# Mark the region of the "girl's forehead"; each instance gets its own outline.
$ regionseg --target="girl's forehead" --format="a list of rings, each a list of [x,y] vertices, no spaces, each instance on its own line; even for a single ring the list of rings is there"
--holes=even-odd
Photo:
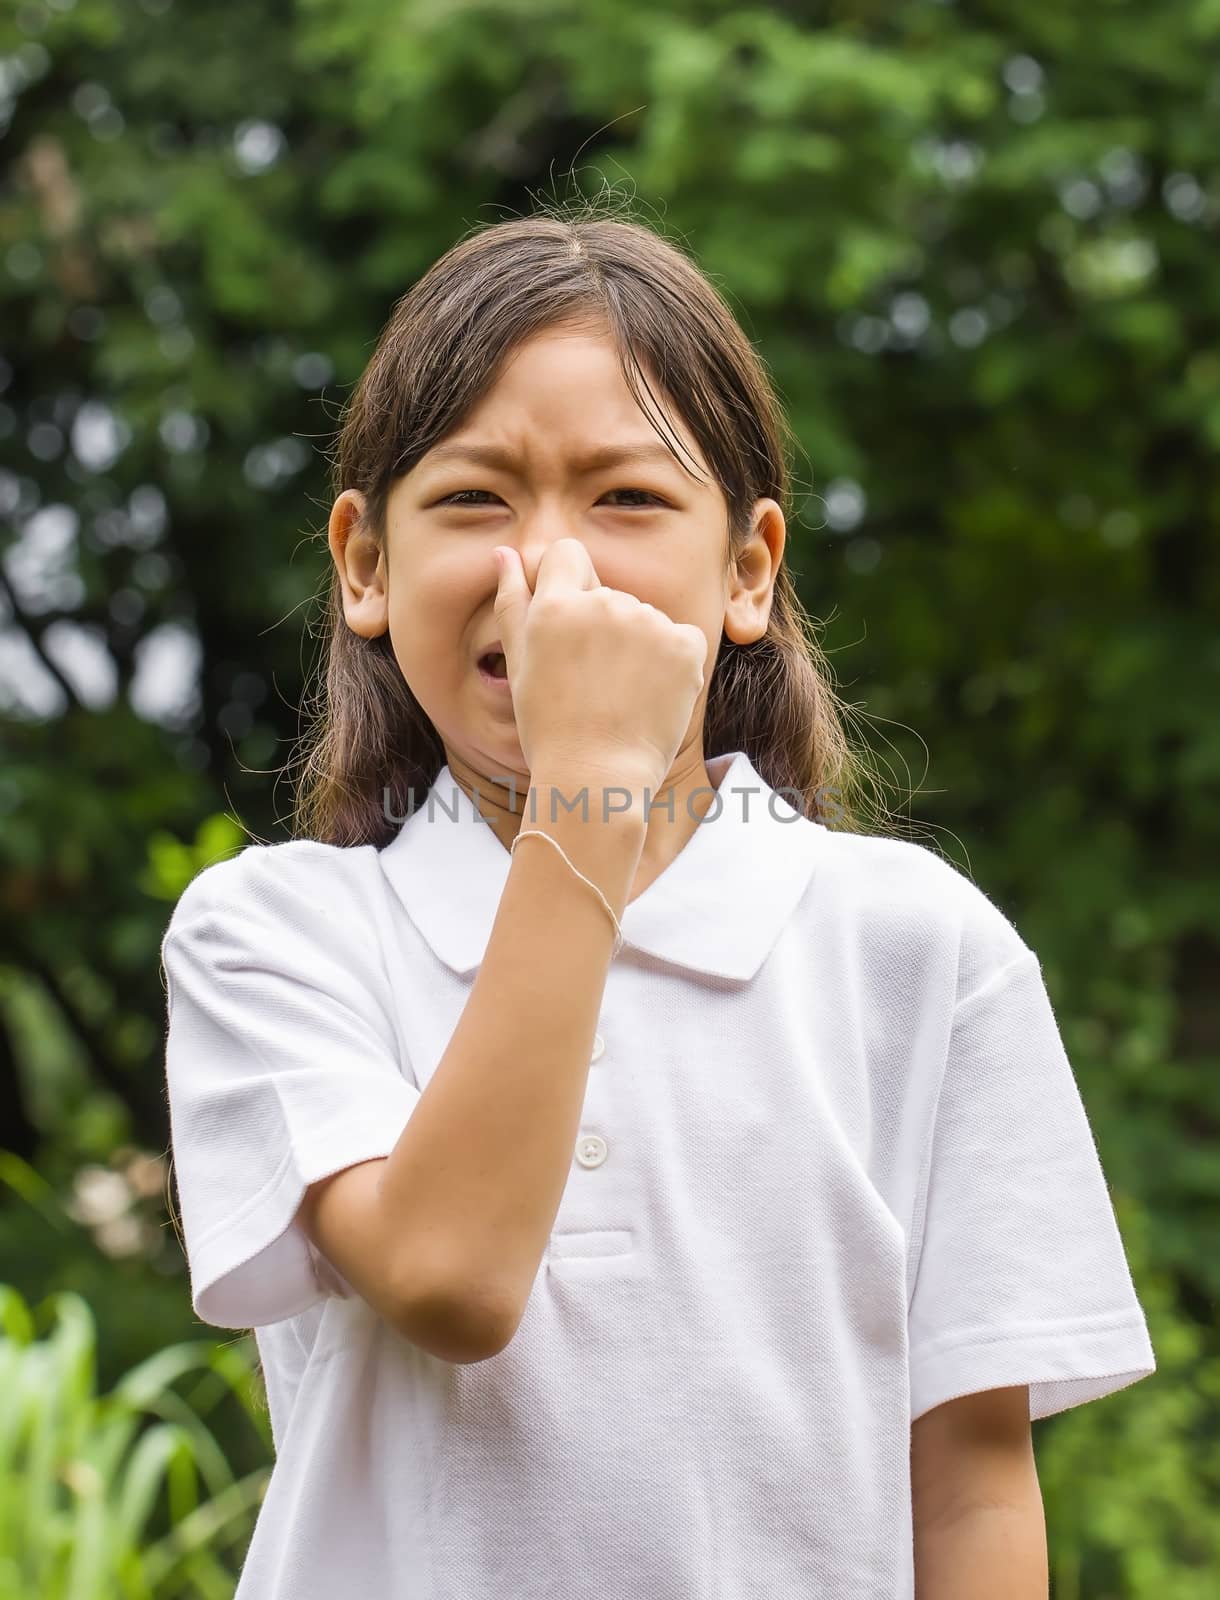
[[[646,412],[628,394],[626,403],[592,394],[584,384],[577,384],[565,404],[563,394],[541,392],[537,405],[521,390],[501,396],[490,395],[455,422],[417,458],[416,468],[429,469],[456,466],[477,466],[508,473],[527,472],[533,464],[558,465],[577,476],[617,468],[640,467],[706,477],[711,472],[694,433],[672,403],[653,393]]]
[[[672,469],[676,465],[674,456],[663,440],[654,435],[642,436],[634,433],[629,437],[607,439],[605,435],[591,433],[562,440],[558,451],[575,471],[589,474],[621,466],[658,466]],[[513,474],[528,466],[530,451],[474,432],[453,436],[433,447],[421,461],[420,466],[476,465]]]

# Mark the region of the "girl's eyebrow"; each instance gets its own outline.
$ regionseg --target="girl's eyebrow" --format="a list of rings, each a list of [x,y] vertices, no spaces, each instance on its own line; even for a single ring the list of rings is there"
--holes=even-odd
[[[577,470],[585,474],[617,466],[636,464],[659,464],[678,465],[669,449],[661,443],[640,441],[617,446],[603,446],[573,458]],[[492,445],[450,443],[435,446],[419,464],[429,465],[460,461],[479,465],[513,474],[517,471],[517,461],[511,452]]]

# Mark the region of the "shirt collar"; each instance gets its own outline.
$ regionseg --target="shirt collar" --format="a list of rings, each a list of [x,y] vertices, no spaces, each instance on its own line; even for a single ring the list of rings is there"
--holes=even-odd
[[[738,980],[754,976],[809,884],[826,828],[806,817],[763,780],[743,751],[708,758],[705,763],[719,796],[678,855],[646,889],[626,906],[621,919],[624,952],[636,951],[703,974]],[[481,964],[512,859],[445,763],[423,803],[417,806],[379,856],[383,870],[411,919],[437,956],[457,973],[468,974]]]

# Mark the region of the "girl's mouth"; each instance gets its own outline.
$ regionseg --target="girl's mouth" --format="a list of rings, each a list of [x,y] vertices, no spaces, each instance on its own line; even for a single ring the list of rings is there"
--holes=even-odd
[[[480,658],[478,664],[479,675],[484,681],[495,684],[505,690],[509,688],[505,658],[502,652],[491,652]]]

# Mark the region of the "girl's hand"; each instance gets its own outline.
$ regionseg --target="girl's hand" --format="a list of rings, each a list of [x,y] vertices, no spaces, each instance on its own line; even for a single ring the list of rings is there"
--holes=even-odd
[[[531,774],[563,773],[579,780],[586,775],[655,794],[665,780],[685,734],[704,679],[707,639],[696,625],[675,623],[663,612],[629,594],[601,585],[585,546],[576,538],[561,538],[543,552],[532,597],[516,550],[499,546],[500,578],[495,604],[520,745]]]

